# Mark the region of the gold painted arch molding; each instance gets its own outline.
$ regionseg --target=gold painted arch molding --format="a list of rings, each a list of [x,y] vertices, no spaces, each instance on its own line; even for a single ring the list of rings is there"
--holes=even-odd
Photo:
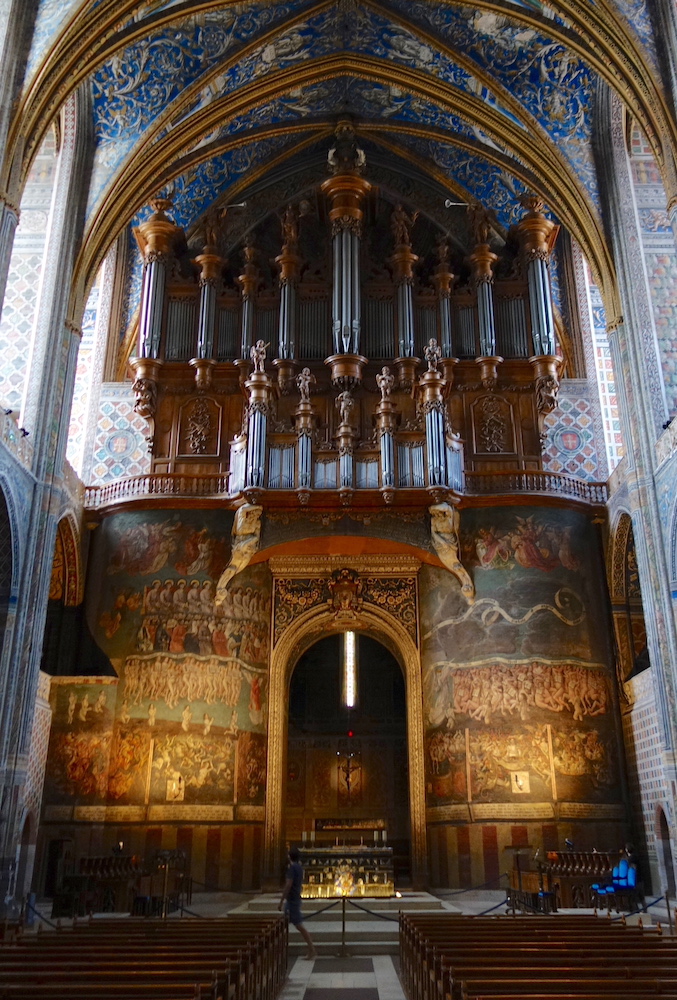
[[[535,188],[581,244],[599,280],[610,317],[619,313],[615,295],[615,277],[612,256],[604,238],[601,221],[578,179],[573,176],[566,160],[539,128],[528,133],[479,98],[452,87],[419,71],[362,56],[329,56],[274,74],[208,106],[198,120],[190,117],[155,142],[136,151],[119,172],[90,224],[76,265],[70,315],[76,317],[100,260],[121,229],[157,190],[185,168],[184,154],[204,135],[240,114],[306,84],[347,76],[399,86],[482,129],[512,156],[506,156],[486,145],[476,146],[454,133],[426,127],[364,122],[359,128],[387,146],[385,131],[423,135],[459,145],[510,171],[527,185]],[[276,126],[256,134],[262,137],[286,132],[290,134],[331,129],[333,122]],[[425,160],[418,158],[417,165],[451,190],[450,180]],[[220,153],[251,139],[251,133],[236,137],[220,146]],[[300,150],[296,145],[268,163],[269,170]],[[194,165],[215,154],[209,146],[189,162]],[[251,183],[251,175],[229,189],[234,198],[244,183]],[[310,143],[317,135],[312,133],[303,141]]]
[[[70,93],[117,52],[155,30],[189,16],[238,5],[238,0],[193,0],[154,12],[139,20],[132,20],[140,5],[139,0],[101,0],[93,10],[92,0],[84,0],[67,20],[24,90],[12,119],[0,181],[0,187],[16,198],[20,196],[29,168],[42,137]],[[609,0],[601,0],[593,5],[575,0],[551,0],[550,9],[563,20],[561,24],[533,10],[497,0],[437,0],[441,5],[460,6],[491,12],[541,32],[566,47],[585,62],[620,95],[645,130],[662,173],[669,199],[677,190],[677,176],[674,165],[677,142],[677,126],[664,93],[637,38]],[[420,26],[396,15],[377,0],[363,0],[376,11],[420,34]],[[311,17],[329,4],[326,0],[304,9],[303,17]],[[281,33],[297,16],[282,22],[271,35]]]

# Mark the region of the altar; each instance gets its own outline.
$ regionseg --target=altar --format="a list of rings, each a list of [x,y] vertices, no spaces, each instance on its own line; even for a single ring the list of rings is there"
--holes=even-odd
[[[304,847],[299,850],[301,863],[304,869],[303,898],[371,897],[391,897],[394,893],[393,848],[381,846],[360,845],[335,845]]]

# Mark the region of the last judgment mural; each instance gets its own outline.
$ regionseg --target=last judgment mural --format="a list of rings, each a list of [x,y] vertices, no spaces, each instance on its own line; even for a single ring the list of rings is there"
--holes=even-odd
[[[109,518],[96,533],[93,557],[98,588],[92,588],[87,611],[92,632],[116,674],[117,678],[60,678],[52,687],[53,721],[45,797],[47,817],[58,803],[71,803],[76,811],[84,805],[107,805],[116,820],[262,822],[265,797],[268,638],[270,614],[270,584],[267,566],[254,566],[236,576],[220,604],[215,601],[216,584],[229,559],[232,514],[181,512],[132,513]]]
[[[595,821],[618,819],[622,814],[622,790],[613,680],[603,624],[605,617],[596,535],[584,515],[558,510],[556,519],[549,510],[511,508],[463,511],[462,555],[475,583],[476,599],[471,605],[443,572],[427,565],[421,572],[422,650],[426,737],[426,791],[429,821],[518,820],[592,820],[591,829],[578,831],[577,839],[600,837]]]

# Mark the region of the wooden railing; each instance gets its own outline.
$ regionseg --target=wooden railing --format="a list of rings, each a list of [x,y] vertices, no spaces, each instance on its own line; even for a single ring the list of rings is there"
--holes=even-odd
[[[86,509],[98,510],[135,500],[157,497],[196,498],[226,498],[228,494],[228,474],[212,475],[151,474],[120,479],[104,485],[86,487],[84,503]],[[551,472],[502,471],[498,472],[470,472],[465,475],[465,495],[539,494],[571,498],[595,505],[604,505],[609,497],[606,483],[590,482]],[[406,495],[407,489],[396,491]]]
[[[586,481],[565,475],[546,471],[507,471],[493,472],[468,472],[465,476],[465,494],[487,495],[529,493],[541,493],[559,495],[579,499],[592,504],[605,504],[608,498],[608,491],[606,483]]]
[[[228,496],[228,474],[195,476],[171,474],[150,474],[119,479],[99,487],[91,486],[86,488],[84,504],[86,508],[95,510],[136,499],[154,497],[200,498],[223,497]]]

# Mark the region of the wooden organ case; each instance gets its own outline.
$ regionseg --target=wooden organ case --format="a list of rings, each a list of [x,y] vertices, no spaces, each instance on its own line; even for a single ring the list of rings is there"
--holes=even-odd
[[[481,483],[508,473],[541,471],[544,421],[556,404],[561,368],[547,264],[557,230],[535,196],[523,198],[525,215],[508,235],[492,228],[489,214],[476,204],[452,240],[436,223],[372,187],[354,133],[338,129],[329,178],[314,195],[315,213],[307,199],[288,206],[247,233],[244,244],[227,251],[228,230],[213,212],[205,217],[202,252],[191,257],[181,230],[171,222],[169,201],[155,200],[153,213],[136,233],[146,261],[136,357],[130,361],[138,412],[148,420],[153,474],[214,477],[215,492],[256,499],[269,490],[281,491],[278,502],[315,503],[320,496],[338,492],[346,504],[357,491],[370,491],[376,502],[397,503],[400,496],[436,502],[449,490],[462,493],[472,476],[472,491],[482,492]]]

